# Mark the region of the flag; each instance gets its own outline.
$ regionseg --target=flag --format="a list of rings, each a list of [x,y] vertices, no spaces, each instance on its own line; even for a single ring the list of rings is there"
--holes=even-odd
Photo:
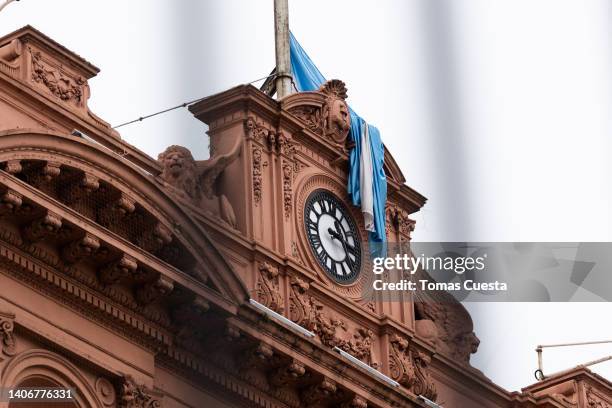
[[[351,150],[349,160],[349,178],[347,188],[352,204],[361,208],[364,218],[365,227],[368,233],[370,251],[371,257],[382,257],[386,255],[385,204],[386,206],[387,187],[386,176],[384,170],[384,149],[379,130],[375,127],[369,124],[349,106],[351,125],[349,136],[355,146]],[[297,41],[292,33],[290,33],[290,54],[292,74],[297,90],[301,92],[318,90],[325,82],[324,77]]]

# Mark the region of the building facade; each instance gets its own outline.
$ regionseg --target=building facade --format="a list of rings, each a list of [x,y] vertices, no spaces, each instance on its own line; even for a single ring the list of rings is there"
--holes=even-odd
[[[362,216],[349,202],[346,192],[349,146],[345,83],[332,79],[318,91],[294,94],[279,101],[246,84],[204,99],[188,109],[209,127],[211,159],[197,162],[185,147],[169,146],[156,160],[123,141],[118,133],[88,109],[89,79],[97,74],[98,68],[30,26],[0,37],[0,389],[59,387],[74,390],[73,399],[54,404],[2,398],[0,407],[346,407],[424,407],[423,397],[446,408],[499,407],[612,408],[612,384],[583,367],[542,381],[515,394],[505,391],[468,363],[479,344],[469,315],[460,303],[407,295],[391,300],[380,294],[364,296],[372,278]],[[385,153],[385,170],[389,187],[386,230],[389,241],[407,245],[416,223],[409,216],[424,206],[426,199],[408,186],[392,155]],[[332,253],[321,232],[328,231],[347,254]],[[269,312],[277,313],[305,330],[306,335]]]

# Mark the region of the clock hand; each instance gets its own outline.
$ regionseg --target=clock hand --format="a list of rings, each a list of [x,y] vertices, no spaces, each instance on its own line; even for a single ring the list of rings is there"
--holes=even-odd
[[[338,232],[333,230],[332,228],[328,228],[328,232],[332,238],[337,239],[337,240],[342,241],[342,237]]]
[[[342,241],[346,244],[346,246],[352,250],[354,250],[355,249],[353,245],[349,244],[347,239],[346,234],[340,223],[336,220],[334,220],[334,225],[336,229],[336,234],[332,235],[334,237],[338,236],[337,240],[338,239]],[[329,230],[331,231],[331,227]]]
[[[336,231],[335,232],[332,228],[328,228],[328,232],[332,238],[339,240],[343,248],[345,255],[345,259],[349,266],[349,269],[353,270],[353,262],[349,255],[349,251],[354,254],[354,246],[349,245],[344,238],[340,232]],[[337,223],[336,227],[339,225]]]

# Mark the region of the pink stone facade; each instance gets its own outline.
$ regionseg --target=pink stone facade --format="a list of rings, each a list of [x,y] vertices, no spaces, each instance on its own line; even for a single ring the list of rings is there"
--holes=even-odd
[[[346,193],[349,144],[345,84],[335,79],[316,92],[296,93],[278,102],[248,84],[209,97],[189,107],[195,118],[208,125],[212,158],[198,162],[184,146],[169,146],[156,160],[123,141],[118,133],[88,109],[89,80],[98,73],[98,68],[29,26],[0,38],[0,387],[35,386],[69,387],[78,391],[75,399],[59,407],[353,407],[419,407],[421,395],[447,408],[498,407],[612,408],[612,384],[583,368],[537,383],[516,394],[505,391],[468,364],[479,344],[469,315],[459,302],[421,302],[407,294],[398,302],[379,296],[364,299],[362,295],[372,276],[365,273],[348,285],[338,284],[323,271],[309,245],[304,227],[305,201],[314,190],[323,189],[346,203],[360,231],[364,231],[360,210],[350,206]],[[389,241],[408,244],[416,223],[410,218],[427,200],[408,186],[392,155],[384,153],[389,190],[386,228]],[[251,298],[315,334],[307,338],[265,316],[248,302]],[[336,346],[400,384],[395,387],[339,356]],[[41,406],[34,405],[0,402],[0,407]]]

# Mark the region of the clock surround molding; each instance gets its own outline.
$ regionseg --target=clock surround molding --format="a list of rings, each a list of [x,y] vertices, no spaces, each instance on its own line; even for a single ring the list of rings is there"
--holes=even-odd
[[[320,173],[315,173],[304,177],[297,187],[296,206],[296,214],[294,220],[294,227],[298,236],[298,245],[309,269],[316,271],[316,275],[321,283],[335,292],[358,303],[363,303],[363,294],[367,285],[371,285],[372,279],[372,264],[367,255],[369,251],[367,240],[364,236],[364,224],[363,217],[359,209],[351,205],[345,188],[341,183],[328,175]],[[319,264],[310,247],[307,235],[304,226],[305,208],[308,197],[317,190],[327,190],[341,200],[351,215],[357,227],[358,238],[361,244],[361,272],[356,280],[347,284],[341,284],[330,278]]]

